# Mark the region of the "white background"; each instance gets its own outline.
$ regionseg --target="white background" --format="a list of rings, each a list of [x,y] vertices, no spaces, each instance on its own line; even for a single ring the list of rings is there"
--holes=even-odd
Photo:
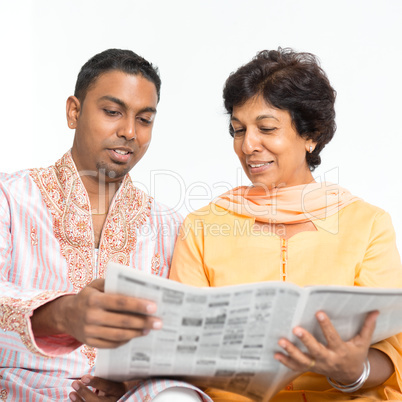
[[[396,0],[267,0],[263,1],[243,0],[166,0],[152,1],[58,0],[13,1],[0,0],[1,80],[0,112],[1,128],[0,171],[10,172],[31,167],[45,167],[55,162],[72,144],[73,132],[67,128],[65,117],[65,100],[73,91],[77,74],[83,63],[94,54],[111,47],[132,49],[158,66],[162,77],[162,94],[151,146],[145,157],[132,171],[132,176],[139,186],[146,189],[160,201],[177,208],[184,214],[207,203],[212,197],[233,186],[247,184],[232,149],[232,142],[227,130],[228,120],[223,109],[221,96],[223,84],[229,73],[250,60],[258,50],[288,47],[317,54],[338,95],[336,104],[338,129],[334,139],[322,153],[323,162],[313,175],[337,181],[356,195],[390,212],[397,232],[398,248],[402,250],[401,166],[402,54],[402,0]]]

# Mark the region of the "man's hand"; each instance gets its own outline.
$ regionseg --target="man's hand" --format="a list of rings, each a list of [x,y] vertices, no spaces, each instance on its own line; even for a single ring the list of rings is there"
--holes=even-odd
[[[162,325],[161,319],[148,315],[156,312],[157,307],[154,302],[127,296],[104,293],[104,279],[96,279],[75,295],[62,296],[44,305],[35,311],[31,319],[34,336],[42,336],[58,334],[68,334],[84,344],[99,348],[115,348],[127,342],[133,338],[147,334],[152,329],[160,329]]]
[[[96,377],[86,375],[81,378],[81,381],[74,381],[72,386],[76,392],[71,392],[69,396],[71,401],[83,401],[90,402],[103,401],[114,402],[121,398],[131,387],[135,386],[136,382],[125,383],[121,382],[115,382]],[[93,391],[87,387],[91,387],[95,390]]]

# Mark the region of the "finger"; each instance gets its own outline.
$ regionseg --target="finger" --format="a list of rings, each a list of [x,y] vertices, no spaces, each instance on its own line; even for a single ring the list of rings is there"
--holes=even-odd
[[[98,377],[94,377],[90,375],[86,375],[81,378],[82,383],[104,392],[107,395],[119,397],[123,396],[125,392],[125,384],[122,382],[116,382],[108,380]]]
[[[312,358],[304,353],[296,346],[286,339],[281,338],[278,343],[280,347],[286,351],[286,354],[280,353],[277,356],[279,361],[287,366],[293,370],[298,371],[305,371],[309,368],[311,364]]]
[[[155,303],[151,301],[143,299],[128,296],[112,294],[97,293],[91,294],[89,298],[88,303],[90,307],[100,307],[104,309],[109,311],[124,312],[147,315],[153,314],[157,312],[157,307]]]
[[[376,326],[376,322],[379,315],[379,311],[374,311],[370,313],[369,313],[366,318],[362,328],[358,336],[360,336],[361,340],[366,344],[370,345],[371,343],[372,336],[374,332]]]
[[[307,349],[308,353],[308,357],[311,356],[317,361],[326,358],[327,350],[324,345],[321,344],[311,333],[304,329],[300,327],[295,327],[292,332],[297,336]]]
[[[98,402],[102,401],[107,402],[117,401],[117,398],[114,396],[101,396],[94,392],[88,388],[80,381],[74,381],[72,385],[76,392],[72,392],[70,395],[70,399],[76,402],[79,401],[79,402],[83,401],[88,402]]]
[[[104,292],[104,289],[105,279],[100,278],[92,281],[88,286],[96,289],[102,292]]]
[[[75,392],[71,392],[69,395],[70,400],[74,402],[84,402],[84,400]]]
[[[318,321],[324,336],[327,342],[328,348],[333,350],[339,348],[343,343],[342,339],[336,330],[328,316],[323,312],[321,311],[316,313],[316,317]]]
[[[278,352],[274,354],[274,358],[288,368],[292,370],[298,372],[302,372],[307,371],[309,370],[305,367],[309,367],[311,365],[304,365],[304,367],[301,366],[300,363],[296,362],[288,356],[282,353]]]
[[[142,315],[124,314],[99,310],[94,310],[87,318],[87,324],[95,326],[102,326],[114,328],[129,329],[143,330],[148,329],[158,329],[162,328],[162,322],[159,318],[155,317]]]
[[[86,341],[86,345],[98,348],[115,348],[126,343],[132,339],[135,338],[146,335],[148,331],[138,330],[119,329],[104,327],[93,327],[87,330],[85,337]]]
[[[70,399],[74,401],[84,401],[86,402],[97,401],[101,400],[93,391],[88,388],[80,381],[74,381],[72,384],[72,388],[76,391],[71,393],[70,394]]]

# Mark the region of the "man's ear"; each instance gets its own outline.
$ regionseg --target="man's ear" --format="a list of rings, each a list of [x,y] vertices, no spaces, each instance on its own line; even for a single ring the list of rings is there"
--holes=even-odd
[[[81,108],[81,104],[77,97],[73,96],[71,96],[67,99],[66,106],[66,115],[68,126],[69,128],[74,129],[77,127],[77,124],[80,113]]]

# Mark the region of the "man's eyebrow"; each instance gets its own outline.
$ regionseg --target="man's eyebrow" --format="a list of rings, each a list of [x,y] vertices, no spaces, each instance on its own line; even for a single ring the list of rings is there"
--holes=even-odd
[[[104,96],[103,96],[98,100],[107,100],[117,104],[127,109],[127,106],[125,102],[118,98],[112,96],[106,95]]]
[[[121,106],[127,110],[128,108],[127,104],[123,101],[120,99],[109,95],[105,95],[100,98],[100,100],[107,100],[117,104]],[[156,113],[157,112],[155,108],[151,107],[145,107],[144,109],[140,110],[140,113],[147,112]]]
[[[145,107],[144,109],[140,110],[141,111],[138,113],[149,112],[156,114],[157,112],[157,111],[155,108],[151,107]]]

